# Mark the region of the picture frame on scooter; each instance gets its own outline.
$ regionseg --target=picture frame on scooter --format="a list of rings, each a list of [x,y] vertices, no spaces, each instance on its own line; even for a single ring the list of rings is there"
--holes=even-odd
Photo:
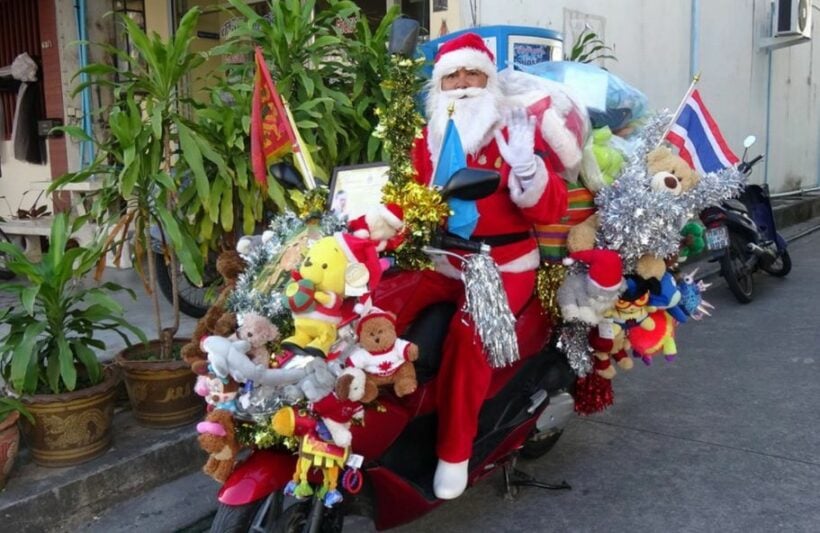
[[[381,201],[381,190],[388,180],[389,163],[384,162],[378,162],[356,165],[342,166],[334,168],[329,187],[329,193],[327,203],[327,209],[346,216],[348,220],[352,220],[364,214],[369,208],[379,205]]]

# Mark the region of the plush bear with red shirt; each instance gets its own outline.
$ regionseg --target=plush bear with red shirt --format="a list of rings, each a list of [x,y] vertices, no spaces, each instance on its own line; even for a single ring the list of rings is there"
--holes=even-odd
[[[364,370],[366,375],[365,393],[362,402],[370,402],[378,396],[378,387],[392,385],[395,395],[400,397],[413,393],[417,387],[416,375],[413,361],[418,360],[418,347],[414,343],[397,338],[396,325],[396,317],[391,313],[375,308],[360,319],[357,328],[359,347],[347,358],[347,365]]]

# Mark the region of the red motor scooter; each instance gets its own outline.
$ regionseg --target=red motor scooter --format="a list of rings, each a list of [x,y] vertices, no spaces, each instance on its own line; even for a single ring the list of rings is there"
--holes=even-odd
[[[254,451],[238,465],[218,494],[219,506],[211,528],[212,532],[239,531],[341,531],[345,514],[370,516],[377,529],[391,528],[416,519],[442,503],[433,494],[433,479],[438,459],[436,455],[436,376],[449,321],[456,310],[455,304],[436,304],[426,309],[400,336],[419,345],[419,358],[415,363],[419,387],[413,394],[400,398],[385,390],[378,399],[380,409],[366,409],[363,426],[353,426],[353,453],[363,456],[361,490],[355,494],[345,493],[344,501],[328,509],[320,497],[299,501],[284,509],[283,488],[292,478],[297,458],[291,451],[270,449]],[[574,412],[574,400],[570,394],[576,377],[563,355],[551,343],[552,323],[534,294],[517,316],[516,329],[521,359],[512,365],[495,371],[489,396],[482,408],[470,463],[470,485],[503,466],[508,487],[527,484],[549,488],[568,488],[568,485],[549,486],[525,477],[512,467],[518,454],[526,458],[537,458],[551,449]],[[410,299],[421,276],[418,272],[387,271],[374,294],[375,306],[398,311]],[[458,187],[460,180],[453,178],[454,190],[448,193],[460,198],[475,199],[487,195],[498,185],[494,184],[477,185],[475,174],[463,180],[471,185]],[[451,238],[441,246],[460,248],[475,253],[487,252],[487,246],[471,241],[456,241]]]

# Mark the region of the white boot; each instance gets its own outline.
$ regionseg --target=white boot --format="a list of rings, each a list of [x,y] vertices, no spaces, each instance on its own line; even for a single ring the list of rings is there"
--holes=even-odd
[[[452,463],[439,459],[434,478],[433,486],[436,497],[440,499],[453,499],[461,495],[467,486],[468,476],[468,466],[469,460],[456,463]]]

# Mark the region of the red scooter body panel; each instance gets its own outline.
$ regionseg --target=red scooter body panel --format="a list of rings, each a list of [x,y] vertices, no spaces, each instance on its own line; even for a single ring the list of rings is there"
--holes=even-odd
[[[388,529],[412,521],[429,512],[442,503],[443,500],[426,500],[419,490],[391,471],[381,467],[366,470],[366,474],[373,485],[376,498],[376,507],[375,526],[377,530]]]
[[[237,465],[218,493],[218,499],[220,503],[235,506],[247,504],[266,497],[270,494],[283,488],[286,483],[292,479],[296,464],[297,457],[292,452],[269,450],[255,450],[246,460]]]
[[[397,398],[383,393],[377,400],[380,407],[368,407],[365,411],[364,425],[353,425],[351,429],[353,446],[353,452],[363,456],[367,459],[375,459],[382,455],[385,451],[398,437],[407,425],[410,415]]]

